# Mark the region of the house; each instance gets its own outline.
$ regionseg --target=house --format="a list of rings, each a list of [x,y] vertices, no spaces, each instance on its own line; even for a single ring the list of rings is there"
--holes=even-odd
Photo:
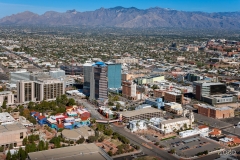
[[[208,134],[212,137],[220,136],[222,132],[220,132],[222,131],[217,128],[215,128]]]
[[[230,135],[228,136],[227,136],[223,138],[219,139],[220,143],[220,144],[227,145],[239,145],[240,143],[240,138],[236,136]]]
[[[37,122],[41,125],[46,124],[47,119],[46,118],[45,116],[40,115],[38,116],[37,117]]]

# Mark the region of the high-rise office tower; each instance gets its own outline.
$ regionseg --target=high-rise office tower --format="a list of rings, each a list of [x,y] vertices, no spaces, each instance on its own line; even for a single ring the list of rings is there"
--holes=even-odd
[[[90,75],[92,68],[92,67],[94,63],[85,63],[83,66],[84,83],[83,84],[83,92],[86,96],[90,96],[90,83],[91,73]]]
[[[107,76],[108,80],[108,88],[121,88],[121,64],[110,63],[106,63],[108,68]]]
[[[99,99],[104,100],[108,98],[108,86],[107,71],[108,69],[105,63],[103,62],[97,62],[92,66],[90,74],[90,99],[97,100]]]

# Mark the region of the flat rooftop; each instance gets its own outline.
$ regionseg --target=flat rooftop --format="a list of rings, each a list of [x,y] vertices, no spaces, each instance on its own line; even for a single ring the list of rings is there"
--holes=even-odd
[[[202,80],[198,81],[194,81],[195,84],[201,84],[205,86],[216,85],[224,85],[224,83],[217,82],[213,82]]]
[[[75,139],[81,137],[81,136],[86,137],[91,136],[91,133],[88,132],[94,132],[94,130],[87,126],[82,126],[82,127],[75,129],[70,130],[66,129],[65,128],[62,132],[62,135],[66,138],[71,139]]]
[[[12,94],[12,92],[10,91],[2,91],[1,93],[0,91],[0,95]]]
[[[138,115],[150,113],[162,112],[163,111],[152,107],[148,107],[150,108],[145,108],[136,110],[130,111],[121,112],[122,116],[127,117],[137,116]]]
[[[200,107],[207,108],[215,110],[228,110],[233,108],[227,106],[221,107],[216,107],[204,104],[200,104]]]
[[[23,129],[26,129],[27,131],[26,127],[19,123],[15,124],[10,124],[4,125],[0,125],[0,133],[8,132],[11,131],[15,131]]]
[[[4,123],[5,122],[11,122],[16,120],[7,112],[2,112],[4,113],[0,113],[0,122]]]
[[[172,95],[181,95],[181,93],[173,92],[169,91],[171,92],[165,92]]]
[[[90,143],[92,144],[82,144],[80,145],[67,147],[54,149],[36,152],[28,153],[28,156],[30,160],[52,160],[56,159],[61,160],[77,160],[81,159],[88,160],[112,160],[112,158],[107,155],[104,151],[95,145],[96,144]]]
[[[189,120],[189,119],[185,117],[180,117],[182,118],[178,118],[167,120],[160,123],[165,124],[169,124],[178,122],[182,121]]]
[[[231,98],[235,96],[231,94],[216,94],[218,95],[214,95],[204,96],[204,97],[212,99],[214,98],[218,99],[225,98]]]

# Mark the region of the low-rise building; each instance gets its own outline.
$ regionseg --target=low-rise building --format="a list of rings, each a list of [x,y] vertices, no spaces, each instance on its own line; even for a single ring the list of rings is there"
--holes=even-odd
[[[146,130],[147,128],[147,124],[145,120],[131,120],[133,121],[129,121],[128,128],[132,131],[130,132],[134,132],[140,130]]]
[[[199,104],[195,106],[199,107],[198,108],[198,114],[204,115],[205,116],[214,118],[218,119],[227,118],[234,117],[234,109],[229,107],[215,107],[208,105],[203,104]]]
[[[17,122],[8,112],[2,112],[4,113],[0,113],[0,125],[4,125],[13,124]]]
[[[6,105],[9,105],[14,104],[14,94],[10,91],[2,91],[4,92],[0,92],[0,106],[2,106],[3,102],[6,101]]]
[[[232,95],[228,94],[225,94],[221,95],[213,95],[201,97],[203,98],[201,99],[205,102],[210,104],[211,105],[216,105],[220,104],[233,103],[237,102],[238,99],[237,96]]]
[[[161,122],[159,126],[160,129],[162,133],[171,133],[175,131],[180,130],[180,129],[185,127],[186,128],[190,128],[188,127],[192,125],[191,121],[187,118],[186,117],[182,117],[180,118],[172,119],[164,121]]]
[[[182,104],[183,102],[183,95],[181,93],[173,92],[166,92],[164,97],[164,101],[167,102],[174,102]]]
[[[165,92],[167,92],[167,90],[157,89],[156,88],[153,92],[153,96],[156,98],[163,97],[165,96]]]
[[[116,64],[117,63],[121,63],[121,64],[125,63],[130,64],[134,64],[138,63],[138,59],[134,58],[127,57],[127,58],[116,59],[114,60]]]
[[[18,123],[14,124],[10,124],[4,125],[0,125],[0,143],[1,147],[3,144],[4,146],[7,145],[9,146],[11,144],[22,145],[23,138],[24,139],[27,135],[27,128],[25,128],[22,124]]]
[[[75,129],[70,130],[66,129],[65,128],[62,132],[62,137],[68,140],[76,141],[83,137],[84,139],[88,139],[89,136],[93,136],[95,135],[95,131],[91,128],[87,126],[83,126],[83,127]]]
[[[164,110],[170,112],[175,113],[173,114],[181,115],[183,113],[183,109],[181,104],[175,102],[171,102],[169,103],[165,103]]]
[[[155,117],[162,117],[163,115],[163,111],[150,107],[152,108],[147,108],[130,111],[127,111],[119,113],[122,118],[122,120],[124,123],[128,123],[129,121],[136,120],[140,119],[141,120],[149,119]]]
[[[142,77],[135,79],[135,80],[138,85],[147,84],[151,84],[155,82],[158,82],[166,80],[164,79],[166,78],[162,75],[151,75],[149,76]]]
[[[209,131],[209,135],[212,137],[220,136],[222,133],[220,129],[216,128],[214,128],[210,133]]]
[[[133,99],[136,99],[136,84],[132,83],[134,82],[127,81],[123,81],[122,84],[122,95],[127,98],[135,100]]]
[[[112,160],[112,158],[102,149],[96,146],[96,144],[92,143],[88,144],[84,144],[73,146],[60,148],[42,151],[28,153],[28,160],[36,160],[57,159],[62,160],[77,159],[94,160],[92,159],[99,160]]]
[[[148,98],[150,99],[146,99],[145,102],[145,103],[155,107],[159,109],[162,109],[160,108],[164,107],[164,103],[162,98],[152,99]]]
[[[186,128],[184,129],[186,129],[190,127],[192,127],[192,123],[194,122],[194,116],[192,112],[191,112],[188,114],[188,118],[186,117],[177,118],[163,121],[159,123],[160,132],[167,134],[165,133],[171,133],[178,130]]]

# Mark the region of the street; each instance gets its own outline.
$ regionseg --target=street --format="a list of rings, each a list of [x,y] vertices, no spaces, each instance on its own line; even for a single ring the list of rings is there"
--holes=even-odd
[[[142,143],[146,143],[147,142],[143,140],[136,136],[136,135],[126,131],[123,127],[118,127],[112,124],[110,125],[113,131],[118,133],[124,136],[130,140],[130,142],[135,144],[139,145],[144,153],[150,156],[156,156],[161,158],[165,160],[177,160],[177,158],[170,154],[165,151],[161,150],[160,148],[155,146],[152,143],[152,148],[154,149],[150,149],[142,145]],[[86,101],[76,97],[70,96],[67,97],[74,98],[76,102],[83,104],[86,108],[90,112],[92,117],[96,119],[103,119],[101,115],[97,112],[95,107],[91,104],[90,104]]]
[[[111,124],[112,128],[113,131],[117,132],[122,135],[126,137],[132,142],[137,145],[141,146],[142,151],[148,155],[151,156],[156,156],[162,158],[164,160],[177,160],[177,158],[170,154],[165,151],[161,150],[160,148],[153,145],[149,144],[152,148],[153,149],[150,149],[142,145],[142,144],[147,142],[142,139],[141,139],[137,136],[136,135],[126,131],[123,127],[116,127],[116,126]]]
[[[142,145],[143,143],[147,143],[147,142],[137,136],[136,135],[125,130],[124,127],[118,127],[113,124],[110,124],[111,127],[113,131],[118,133],[124,136],[130,140],[130,142],[135,144],[139,145],[144,153],[150,156],[156,156],[161,158],[164,160],[175,160],[179,159],[177,158],[163,150],[150,143],[147,144],[153,148],[151,149],[150,149]],[[91,104],[90,104],[85,100],[81,99],[77,97],[71,96],[69,96],[67,97],[74,98],[76,102],[83,104],[86,108],[91,114],[92,117],[96,119],[103,119],[102,115],[100,115],[100,113],[96,111],[96,108]],[[201,160],[205,160],[214,159],[220,156],[216,153],[217,154],[213,154],[198,158],[196,159]],[[240,147],[239,147],[233,150],[240,151]],[[229,132],[223,131],[224,134],[230,134]],[[203,124],[201,123],[197,122],[199,124]]]

